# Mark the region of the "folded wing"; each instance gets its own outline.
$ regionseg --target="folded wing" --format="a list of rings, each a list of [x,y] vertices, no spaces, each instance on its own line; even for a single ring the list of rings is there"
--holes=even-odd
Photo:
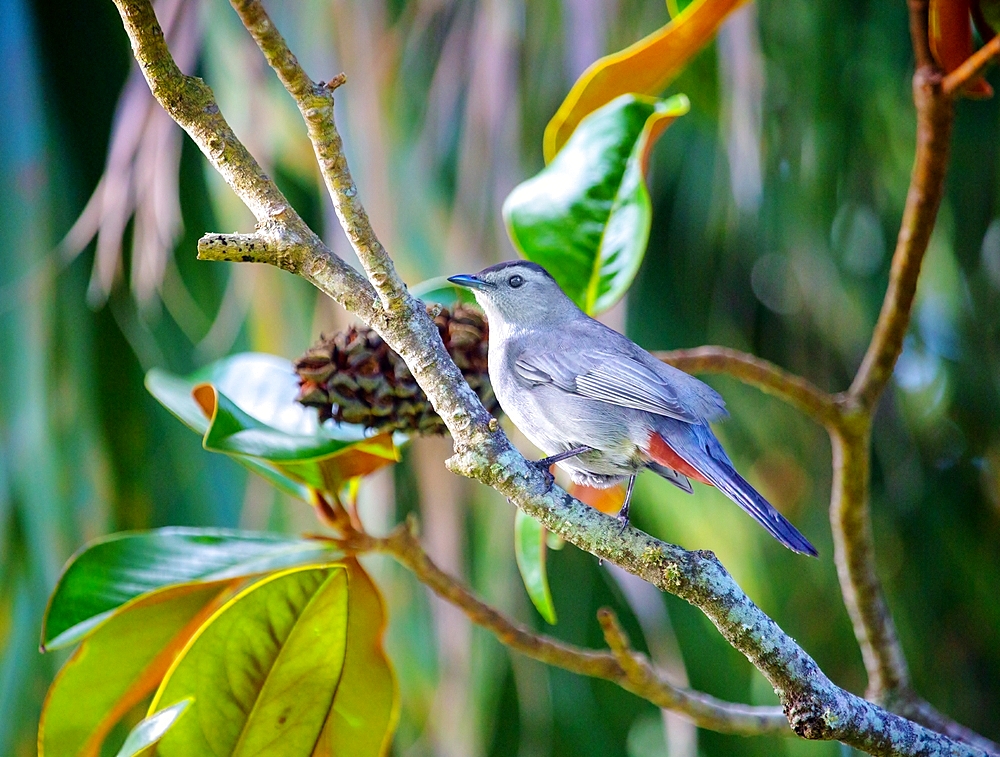
[[[650,358],[653,364],[647,365],[630,356],[597,350],[567,351],[534,354],[524,353],[515,361],[514,368],[519,377],[531,385],[550,383],[564,391],[595,400],[630,408],[689,423],[699,423],[725,416],[725,406],[720,396],[709,387],[691,376]]]

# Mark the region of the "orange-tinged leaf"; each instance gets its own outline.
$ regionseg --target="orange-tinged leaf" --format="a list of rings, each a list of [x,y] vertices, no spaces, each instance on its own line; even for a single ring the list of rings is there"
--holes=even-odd
[[[313,753],[313,757],[338,757],[345,754],[354,757],[380,757],[389,753],[399,712],[399,693],[394,674],[383,647],[386,616],[381,593],[357,560],[348,558],[342,561],[348,570],[351,589],[349,598],[348,643],[343,671],[331,711]]]
[[[235,584],[232,578],[213,582],[181,584],[143,595],[125,604],[106,619],[84,640],[60,671],[47,694],[39,727],[38,750],[40,757],[66,755],[96,756],[111,729],[131,709],[154,691],[179,652],[202,624],[218,607]]]
[[[603,513],[615,515],[619,512],[624,501],[625,489],[623,485],[618,485],[603,489],[581,485],[573,483],[569,489],[569,494],[579,500]]]
[[[747,0],[695,0],[667,25],[623,50],[597,60],[578,79],[546,128],[543,141],[543,152],[547,163],[552,160],[584,117],[623,94],[658,95],[680,72],[684,66],[711,38],[727,15]]]
[[[946,73],[953,71],[972,55],[973,49],[971,18],[971,8],[969,0],[931,0],[929,7],[929,39],[931,52],[937,62]],[[980,75],[970,80],[962,91],[966,96],[976,99],[990,98],[993,93],[992,88]]]

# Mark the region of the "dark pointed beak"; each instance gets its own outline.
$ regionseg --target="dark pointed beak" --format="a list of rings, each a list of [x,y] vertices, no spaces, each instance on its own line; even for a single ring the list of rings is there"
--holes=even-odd
[[[448,278],[448,281],[459,286],[465,287],[477,290],[483,290],[495,288],[494,284],[482,280],[471,274],[460,274]]]

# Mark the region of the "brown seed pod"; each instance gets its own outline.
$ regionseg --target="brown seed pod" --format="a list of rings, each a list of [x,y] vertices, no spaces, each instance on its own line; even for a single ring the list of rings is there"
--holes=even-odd
[[[352,327],[347,330],[321,339],[294,364],[300,379],[299,403],[318,408],[320,419],[362,425],[380,432],[391,431],[425,434],[443,434],[447,429],[401,359],[371,328]],[[495,413],[498,408],[489,380],[487,370],[488,326],[482,312],[473,305],[459,304],[451,311],[440,306],[429,306],[428,311],[438,328],[446,348],[466,379],[489,411]]]

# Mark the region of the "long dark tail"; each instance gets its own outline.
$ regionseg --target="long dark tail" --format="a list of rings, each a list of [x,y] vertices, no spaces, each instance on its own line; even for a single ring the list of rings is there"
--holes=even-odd
[[[749,483],[735,470],[718,441],[707,426],[688,426],[677,433],[667,435],[660,433],[658,438],[676,457],[655,461],[679,470],[686,475],[703,479],[720,490],[752,517],[775,538],[791,550],[817,558],[818,553],[814,546]],[[650,444],[651,450],[656,450],[660,444]],[[686,463],[692,470],[686,470],[682,463]]]
[[[728,471],[720,471],[721,476],[713,471],[703,471],[707,478],[719,489],[749,514],[773,536],[784,545],[795,552],[818,557],[818,552],[812,544],[779,512],[736,471],[730,466],[719,465],[719,469],[728,467]]]

